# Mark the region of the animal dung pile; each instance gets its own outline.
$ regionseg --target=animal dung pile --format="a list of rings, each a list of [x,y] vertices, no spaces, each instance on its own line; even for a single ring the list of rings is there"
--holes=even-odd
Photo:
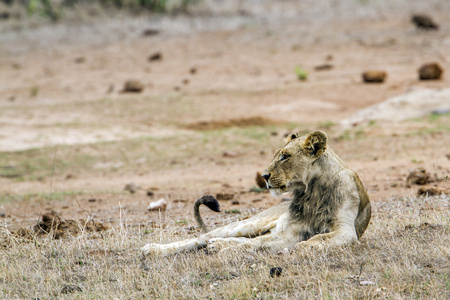
[[[439,26],[430,16],[422,14],[416,14],[412,16],[411,21],[415,24],[417,28],[421,29],[430,30],[438,30],[439,28]]]
[[[443,70],[441,66],[437,63],[427,63],[423,65],[422,65],[419,70],[419,79],[422,80],[440,80],[442,76],[443,72]]]
[[[139,93],[143,91],[144,90],[144,86],[140,81],[136,80],[127,80],[124,85],[122,92],[127,93]]]
[[[387,74],[385,71],[379,70],[370,70],[362,73],[362,76],[363,82],[368,83],[383,83],[385,80],[387,76]]]
[[[432,181],[430,177],[430,175],[426,170],[425,168],[421,167],[420,168],[416,168],[410,171],[410,172],[407,178],[406,183],[407,187],[411,187],[411,185],[415,184],[420,185],[424,185]]]
[[[79,221],[71,220],[64,220],[54,212],[50,212],[42,215],[41,221],[36,224],[33,228],[33,232],[37,235],[51,235],[53,238],[58,239],[69,236],[77,236],[83,232],[97,232],[109,230],[110,226],[97,222],[93,220],[88,220],[80,219]]]

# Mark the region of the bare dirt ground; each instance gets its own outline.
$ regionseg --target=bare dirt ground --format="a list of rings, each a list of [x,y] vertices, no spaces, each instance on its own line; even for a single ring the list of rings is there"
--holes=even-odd
[[[446,177],[450,172],[450,114],[422,117],[399,122],[376,122],[344,129],[338,124],[341,120],[368,106],[405,93],[413,88],[443,89],[450,86],[450,76],[446,73],[438,81],[419,81],[417,71],[423,63],[438,62],[446,71],[450,69],[450,26],[447,22],[450,6],[444,1],[429,2],[428,11],[441,26],[438,31],[419,31],[410,21],[411,13],[424,8],[420,3],[387,7],[357,3],[345,5],[320,11],[288,1],[281,13],[297,9],[285,21],[271,15],[266,21],[249,16],[231,20],[237,24],[213,27],[213,17],[140,19],[101,20],[90,25],[71,24],[15,30],[3,29],[0,46],[0,211],[6,228],[32,227],[43,213],[53,211],[65,219],[91,218],[112,226],[149,227],[169,226],[189,231],[195,224],[192,213],[193,201],[203,194],[230,193],[234,200],[221,201],[222,210],[239,210],[243,217],[280,202],[268,194],[251,192],[257,171],[263,171],[277,149],[283,145],[283,135],[289,132],[320,129],[328,132],[330,147],[359,174],[376,208],[380,208],[393,199],[415,197],[420,186],[406,187],[406,179],[411,169],[423,167],[437,180],[426,185],[449,189]],[[389,74],[383,84],[363,84],[360,73],[370,69],[382,69]],[[144,86],[143,93],[122,93],[123,84],[129,79],[140,80]],[[147,212],[148,203],[165,197],[169,204],[166,213]],[[204,210],[207,223],[223,224],[236,217],[229,214],[215,215]],[[299,81],[293,71],[298,65],[309,73],[306,81]],[[141,187],[133,194],[123,190],[129,182]],[[161,30],[156,36],[145,36],[141,33],[150,28]],[[162,54],[162,60],[149,61],[147,57],[158,52]],[[330,70],[315,70],[322,64],[332,65]],[[448,208],[448,197],[440,202]]]

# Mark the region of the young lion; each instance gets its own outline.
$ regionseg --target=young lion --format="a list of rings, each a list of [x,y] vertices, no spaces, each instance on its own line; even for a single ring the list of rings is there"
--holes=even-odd
[[[144,255],[167,255],[207,247],[213,249],[218,249],[240,245],[245,247],[254,249],[263,248],[275,251],[308,246],[320,247],[342,245],[347,244],[360,238],[367,227],[371,216],[371,207],[368,196],[357,174],[349,169],[346,165],[327,145],[327,135],[321,131],[316,131],[311,134],[299,137],[296,133],[290,136],[285,146],[277,151],[273,160],[267,168],[263,175],[268,188],[274,196],[290,191],[294,197],[292,201],[283,203],[260,213],[248,219],[227,225],[204,234],[198,237],[168,244],[147,244],[141,249]],[[197,221],[202,229],[206,229],[198,212],[198,206],[203,203],[217,211],[218,207],[215,199],[211,196],[203,196],[197,201],[194,209]]]

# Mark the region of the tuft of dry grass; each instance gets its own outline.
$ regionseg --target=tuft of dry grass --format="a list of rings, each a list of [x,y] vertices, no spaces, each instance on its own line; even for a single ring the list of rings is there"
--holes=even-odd
[[[187,299],[309,299],[314,297],[322,299],[385,298],[416,298],[443,299],[449,297],[450,273],[449,196],[396,198],[372,203],[374,212],[369,226],[361,241],[346,247],[280,255],[263,251],[254,252],[235,249],[215,254],[205,252],[187,253],[163,258],[141,257],[138,249],[147,242],[165,243],[194,236],[191,230],[181,230],[175,223],[164,228],[156,226],[151,232],[121,223],[106,232],[86,232],[79,236],[55,240],[49,235],[42,237],[24,238],[12,234],[4,225],[0,229],[0,297],[4,299],[17,298],[51,298],[70,297],[88,299],[108,298],[131,299],[142,298]],[[275,267],[282,268],[281,276],[272,278],[269,270]]]

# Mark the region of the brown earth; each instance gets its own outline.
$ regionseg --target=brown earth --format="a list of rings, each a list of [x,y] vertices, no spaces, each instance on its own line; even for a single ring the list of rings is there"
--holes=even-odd
[[[157,35],[145,36],[140,33],[146,28],[125,24],[122,34],[97,43],[94,39],[79,37],[83,32],[57,39],[63,27],[21,31],[0,46],[0,168],[0,212],[5,213],[5,223],[12,227],[33,226],[43,213],[53,211],[65,219],[86,218],[88,213],[101,222],[131,226],[188,220],[193,226],[192,206],[196,198],[205,193],[233,195],[233,201],[222,201],[222,210],[234,208],[249,214],[280,202],[266,193],[251,192],[257,171],[263,171],[288,132],[321,129],[328,133],[331,147],[359,174],[373,201],[416,195],[420,186],[407,187],[406,179],[411,169],[422,167],[442,179],[428,185],[437,187],[448,186],[450,140],[449,115],[395,123],[381,123],[347,129],[338,127],[339,121],[365,107],[404,93],[412,87],[443,88],[450,86],[450,75],[436,81],[419,81],[417,70],[424,62],[437,61],[446,69],[450,69],[450,26],[442,21],[439,31],[420,31],[411,23],[408,11],[399,9],[396,14],[383,13],[370,17],[331,19],[324,26],[319,22],[299,20],[279,27],[258,23],[229,30],[174,32],[160,27]],[[368,69],[383,69],[389,74],[384,84],[368,85],[361,82],[361,73]],[[119,90],[130,77],[142,82],[142,93],[124,94]],[[147,211],[148,202],[164,198],[170,203],[165,214]],[[308,80],[300,82],[293,71],[297,65],[308,71]],[[444,9],[434,9],[434,18],[443,21],[448,17],[447,4]],[[132,181],[141,187],[136,193],[123,192],[123,188]],[[165,58],[150,63],[147,56],[157,52]],[[323,70],[314,68],[325,63],[334,66]],[[205,212],[209,222],[214,222],[213,215]],[[147,196],[147,189],[153,190],[153,196]],[[237,154],[225,156],[225,150]]]

